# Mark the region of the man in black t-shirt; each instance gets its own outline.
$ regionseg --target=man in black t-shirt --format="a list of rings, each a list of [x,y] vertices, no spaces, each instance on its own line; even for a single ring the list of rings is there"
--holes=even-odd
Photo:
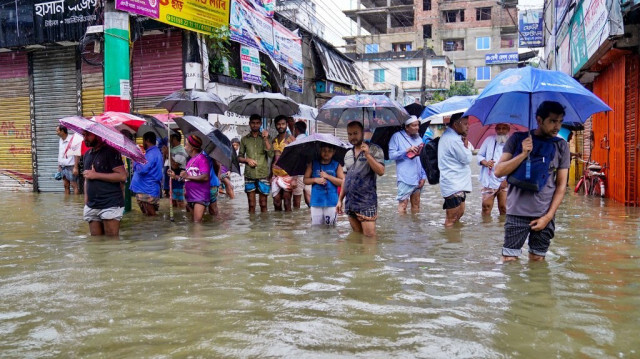
[[[120,153],[108,145],[99,137],[84,130],[83,134],[85,143],[88,147],[92,147],[83,157],[85,185],[85,204],[83,217],[89,224],[90,231],[92,236],[103,235],[118,236],[120,223],[124,210],[124,201],[122,183],[126,181],[127,176]]]

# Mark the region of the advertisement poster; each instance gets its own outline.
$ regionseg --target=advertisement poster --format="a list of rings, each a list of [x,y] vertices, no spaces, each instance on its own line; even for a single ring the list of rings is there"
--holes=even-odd
[[[231,35],[231,40],[246,46],[253,47],[266,54],[273,55],[274,47],[272,19],[260,14],[244,0],[232,0],[231,5],[229,27]]]
[[[302,39],[295,33],[291,31],[279,23],[274,20],[273,27],[275,51],[272,57],[280,64],[299,77],[303,77],[304,72],[302,58]]]
[[[275,0],[248,0],[254,7],[255,9],[263,15],[268,17],[272,17],[274,16],[275,8]]]
[[[158,19],[159,17],[159,5],[158,0],[116,0],[115,6],[117,10],[125,11],[131,13],[149,17],[149,18]]]
[[[583,2],[582,6],[584,13],[583,25],[584,24],[585,39],[587,43],[587,52],[589,57],[593,55],[604,41],[609,37],[610,29],[608,18],[609,11],[605,0],[587,0]]]
[[[519,12],[519,30],[520,34],[519,39],[519,47],[528,48],[544,47],[543,24],[543,14],[542,9],[536,9]]]
[[[290,71],[286,70],[284,72],[283,70],[285,82],[285,88],[293,92],[302,93],[303,91],[303,87],[304,81],[303,77],[289,72]]]
[[[570,25],[569,33],[570,41],[570,53],[572,74],[574,74],[586,63],[588,59],[587,46],[585,36],[583,21],[583,11],[581,6],[576,12]]]
[[[229,25],[229,15],[230,7],[229,0],[211,0],[203,2],[199,0],[159,0],[159,16],[158,21],[178,27],[197,32],[208,34],[214,32],[214,28],[218,28]]]
[[[262,84],[261,77],[261,68],[260,64],[259,51],[255,48],[250,47],[241,45],[240,50],[242,81],[254,84],[260,85]]]

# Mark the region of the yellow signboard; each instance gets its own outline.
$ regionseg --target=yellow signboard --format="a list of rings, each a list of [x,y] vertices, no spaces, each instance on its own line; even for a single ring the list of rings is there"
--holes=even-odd
[[[202,33],[209,34],[213,33],[215,29],[224,26],[229,27],[229,13],[231,0],[159,0],[159,17],[158,21],[189,30]]]

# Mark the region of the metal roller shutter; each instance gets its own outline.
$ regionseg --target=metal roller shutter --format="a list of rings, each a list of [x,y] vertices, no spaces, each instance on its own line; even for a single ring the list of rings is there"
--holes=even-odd
[[[57,162],[59,139],[55,131],[61,117],[77,115],[77,90],[76,47],[62,47],[64,48],[47,49],[33,53],[33,84],[35,116],[36,140],[37,173],[38,191],[45,192],[62,192],[64,189],[61,183],[53,178],[53,174],[57,171]]]
[[[104,87],[103,66],[94,66],[82,61],[81,69],[82,77],[82,116],[89,117],[100,114],[104,112]],[[88,47],[88,51],[92,51],[92,46]]]
[[[31,135],[29,91],[28,58],[26,52],[12,52],[0,54],[0,96],[0,138],[0,190],[33,191],[33,175],[30,139]]]
[[[154,108],[158,102],[171,93],[184,87],[182,40],[182,33],[178,30],[174,30],[165,34],[144,36],[134,43],[132,71],[133,111],[148,114],[166,113],[166,110]]]

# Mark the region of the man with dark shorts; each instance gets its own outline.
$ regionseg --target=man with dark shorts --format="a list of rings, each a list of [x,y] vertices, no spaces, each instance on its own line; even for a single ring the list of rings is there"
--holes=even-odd
[[[370,143],[364,143],[364,129],[362,123],[358,121],[349,122],[347,129],[348,138],[353,147],[345,156],[345,170],[346,174],[336,208],[337,213],[343,213],[343,201],[346,197],[344,209],[349,218],[352,229],[369,237],[375,236],[376,232],[375,224],[377,219],[377,176],[383,176],[385,171],[383,150],[377,145]]]
[[[553,158],[549,161],[548,170],[549,175],[544,186],[538,192],[521,188],[513,184],[509,186],[507,197],[507,212],[502,258],[504,262],[517,260],[521,253],[523,246],[528,237],[529,245],[529,259],[535,261],[543,261],[555,231],[555,214],[565,194],[570,162],[570,152],[567,142],[556,137],[560,130],[565,112],[564,108],[559,102],[545,101],[537,108],[536,117],[538,128],[522,141],[522,136],[512,135],[504,146],[503,153],[495,169],[495,175],[499,177],[512,175],[521,165],[525,166],[528,157],[538,153],[544,147],[555,146]],[[531,173],[531,177],[536,177],[536,173]]]
[[[451,116],[448,127],[442,135],[438,145],[438,165],[440,172],[440,186],[441,194],[444,199],[444,203],[443,208],[446,212],[444,227],[449,228],[459,221],[464,214],[465,208],[466,193],[470,193],[472,189],[470,164],[472,160],[472,152],[468,148],[468,142],[466,138],[469,126],[468,123],[468,118],[462,118],[462,113],[458,113]]]
[[[139,206],[143,214],[150,216],[154,216],[158,210],[161,196],[161,187],[163,176],[163,157],[161,152],[156,145],[156,136],[154,132],[148,132],[143,135],[143,145],[145,152],[146,164],[141,164],[137,163],[133,165],[134,174],[131,182],[130,189],[135,195]]]
[[[127,176],[120,153],[108,145],[99,137],[84,130],[83,134],[85,143],[91,149],[85,153],[84,157],[85,201],[83,217],[89,224],[90,231],[92,236],[104,235],[111,236],[118,236],[121,221],[124,210],[124,199],[122,187],[122,183],[126,181]]]
[[[255,114],[250,116],[249,124],[251,132],[242,138],[240,142],[240,147],[238,155],[238,161],[247,165],[244,170],[245,182],[245,190],[248,200],[248,209],[249,213],[255,213],[256,205],[256,192],[259,192],[259,201],[261,212],[267,212],[267,200],[268,196],[271,192],[269,178],[269,159],[273,158],[274,154],[267,129],[260,132],[262,124],[262,120],[259,115]]]

